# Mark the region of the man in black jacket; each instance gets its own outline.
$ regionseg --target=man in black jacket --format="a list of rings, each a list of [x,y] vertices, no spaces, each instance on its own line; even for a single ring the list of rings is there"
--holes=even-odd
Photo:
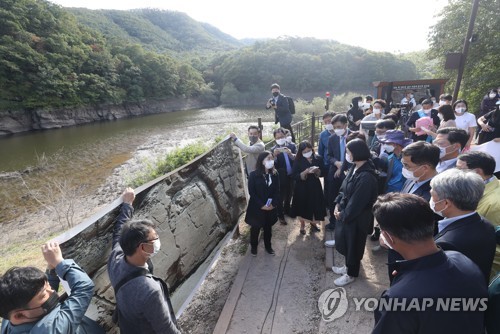
[[[375,310],[375,326],[372,333],[404,333],[427,334],[456,333],[484,333],[484,317],[487,306],[487,291],[486,284],[479,269],[469,258],[458,252],[439,249],[433,239],[434,223],[434,216],[427,202],[421,197],[411,194],[390,193],[379,197],[373,208],[375,217],[381,228],[381,242],[392,248],[403,256],[404,260],[398,262],[397,272],[392,286],[383,293]],[[476,304],[475,308],[469,306],[471,302]],[[445,306],[452,304],[453,308]]]
[[[495,253],[496,243],[495,231],[491,223],[484,219],[475,211],[484,191],[484,183],[480,176],[471,171],[463,171],[456,169],[450,169],[439,174],[431,180],[431,195],[430,206],[434,212],[445,218],[438,222],[438,233],[435,237],[436,244],[444,250],[453,250],[461,252],[477,264],[484,276],[484,281],[488,282]]]
[[[288,99],[284,95],[280,93],[280,87],[277,83],[271,84],[271,92],[273,97],[269,99],[266,105],[266,109],[274,109],[275,113],[275,123],[280,123],[280,127],[287,129],[291,132],[292,140],[295,144],[295,137],[291,126],[292,120],[292,115],[290,111]]]

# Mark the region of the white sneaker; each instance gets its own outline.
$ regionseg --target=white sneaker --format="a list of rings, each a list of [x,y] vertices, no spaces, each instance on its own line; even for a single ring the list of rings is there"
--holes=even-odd
[[[340,275],[344,275],[347,274],[347,270],[346,266],[338,267],[333,266],[332,269],[332,271],[336,274]]]
[[[323,244],[327,247],[330,247],[331,248],[335,247],[335,240],[328,240]]]
[[[347,285],[351,283],[355,280],[355,277],[352,277],[346,274],[343,275],[335,280],[334,279],[334,284],[341,287]]]

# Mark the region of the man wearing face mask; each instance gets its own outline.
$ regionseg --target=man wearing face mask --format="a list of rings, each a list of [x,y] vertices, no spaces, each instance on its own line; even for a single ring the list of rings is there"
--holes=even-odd
[[[438,130],[436,138],[432,143],[440,148],[440,161],[436,169],[438,173],[440,173],[448,169],[455,168],[458,156],[461,152],[469,140],[469,136],[465,130],[457,128],[450,127],[446,128],[442,128]]]
[[[45,273],[34,267],[15,267],[8,270],[0,279],[0,315],[3,319],[0,333],[75,333],[79,334],[86,333],[104,333],[103,329],[98,326],[94,321],[84,316],[92,298],[94,288],[94,284],[87,274],[72,260],[64,260],[59,245],[55,242],[48,242],[42,246],[42,253],[49,267]],[[59,285],[59,277],[63,277],[68,283],[72,293],[63,302],[59,302],[59,297],[57,292]]]
[[[349,133],[348,124],[348,118],[344,115],[340,114],[334,116],[331,121],[333,128],[333,133],[328,140],[328,151],[327,158],[329,162],[329,168],[324,187],[328,187],[327,194],[328,198],[326,198],[327,208],[330,212],[330,223],[324,227],[330,230],[333,230],[335,225],[335,218],[333,214],[334,204],[334,200],[338,197],[339,190],[345,177],[345,174],[341,173],[343,163],[345,156],[346,139]]]
[[[240,139],[238,139],[235,133],[231,133],[230,137],[233,141],[235,145],[239,147],[241,151],[247,153],[245,161],[246,172],[247,176],[253,171],[255,170],[256,162],[259,154],[265,151],[265,145],[260,138],[260,134],[261,130],[256,126],[252,125],[253,126],[249,126],[248,131],[249,145],[244,144]]]
[[[433,104],[430,99],[427,99],[422,102],[422,109],[418,110],[412,114],[406,124],[409,128],[409,131],[412,132],[412,137],[411,137],[414,141],[427,140],[428,136],[421,128],[420,126],[428,125],[424,128],[433,130],[439,127],[440,121],[437,110],[432,109]],[[428,120],[429,122],[424,123],[424,120]]]
[[[408,194],[392,193],[379,197],[373,208],[374,215],[382,231],[381,244],[400,253],[404,259],[396,263],[397,267],[393,283],[389,289],[383,292],[379,305],[393,305],[394,307],[375,307],[375,321],[374,334],[389,333],[421,333],[430,334],[453,333],[483,333],[485,310],[472,309],[463,303],[457,303],[453,310],[444,311],[438,307],[436,298],[458,297],[479,299],[484,297],[483,302],[487,300],[487,288],[480,271],[470,258],[456,250],[447,250],[433,240],[434,216],[427,202],[419,196]],[[421,306],[424,300],[434,301],[431,305]],[[397,301],[399,307],[395,306]]]
[[[280,127],[287,129],[290,131],[292,138],[292,142],[295,142],[295,137],[291,125],[293,116],[292,116],[288,100],[284,95],[280,93],[280,87],[277,83],[273,83],[271,87],[272,98],[268,100],[266,105],[266,109],[270,109],[272,108],[275,112],[275,123],[280,123]]]
[[[122,195],[123,203],[113,231],[112,251],[109,257],[107,266],[109,278],[115,291],[117,317],[121,334],[144,333],[173,333],[177,334],[181,332],[177,329],[175,314],[170,299],[168,288],[165,282],[159,278],[152,275],[150,265],[150,259],[159,252],[161,245],[159,237],[152,222],[148,220],[129,221],[132,217],[134,211],[132,204],[135,197],[133,189],[127,188]]]
[[[452,250],[460,252],[475,262],[483,274],[485,283],[488,283],[495,253],[496,243],[495,231],[491,223],[479,215],[476,211],[478,204],[482,198],[485,186],[483,181],[479,175],[471,171],[464,171],[454,168],[441,173],[433,178],[431,182],[431,192],[430,207],[437,214],[444,218],[438,222],[438,234],[434,237],[436,244],[444,250]]]

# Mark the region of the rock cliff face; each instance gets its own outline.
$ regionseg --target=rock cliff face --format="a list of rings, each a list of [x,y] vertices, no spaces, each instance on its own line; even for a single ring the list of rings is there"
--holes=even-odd
[[[221,240],[236,224],[246,205],[243,177],[239,155],[230,141],[226,140],[202,156],[185,166],[136,189],[135,211],[134,219],[148,219],[154,222],[162,244],[161,250],[153,259],[155,274],[166,280],[169,285],[174,288],[199,266]],[[120,208],[120,202],[119,199],[105,209],[56,239],[63,242],[61,246],[65,258],[72,258],[85,269],[93,279],[96,285],[93,307],[99,321],[109,332],[115,332],[110,316],[114,307],[114,295],[106,269],[106,263],[110,252],[113,227]]]
[[[139,104],[112,105],[106,106],[70,108],[60,109],[39,109],[31,111],[17,112],[5,111],[0,113],[0,136],[35,130],[50,129],[72,126],[99,121],[105,121],[158,113],[209,107],[215,107],[216,103],[203,99],[187,99],[178,98],[159,101],[150,101]]]

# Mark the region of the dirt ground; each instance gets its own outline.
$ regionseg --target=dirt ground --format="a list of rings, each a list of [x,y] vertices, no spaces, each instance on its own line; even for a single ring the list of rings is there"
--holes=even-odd
[[[277,255],[273,256],[266,253],[261,239],[257,257],[251,257],[246,247],[248,240],[246,224],[240,223],[243,235],[239,240],[234,240],[227,246],[217,264],[212,270],[189,306],[179,320],[180,326],[184,333],[213,333],[217,321],[236,276],[238,268],[242,268],[245,261],[250,261],[250,266],[229,323],[227,333],[279,333],[370,333],[374,324],[373,313],[364,311],[355,311],[355,304],[350,299],[348,309],[344,316],[331,322],[323,321],[318,306],[318,299],[325,290],[335,288],[333,282],[338,276],[325,266],[325,252],[331,250],[324,247],[323,242],[324,232],[300,235],[298,222],[287,217],[289,224],[285,226],[277,224],[273,227],[273,247]],[[368,239],[359,279],[345,287],[348,298],[357,297],[378,297],[388,287],[388,279],[386,271],[386,251],[382,250],[373,254],[371,248],[376,244]],[[334,260],[336,265],[343,265],[343,256],[334,251]],[[246,249],[245,257],[240,254]]]

